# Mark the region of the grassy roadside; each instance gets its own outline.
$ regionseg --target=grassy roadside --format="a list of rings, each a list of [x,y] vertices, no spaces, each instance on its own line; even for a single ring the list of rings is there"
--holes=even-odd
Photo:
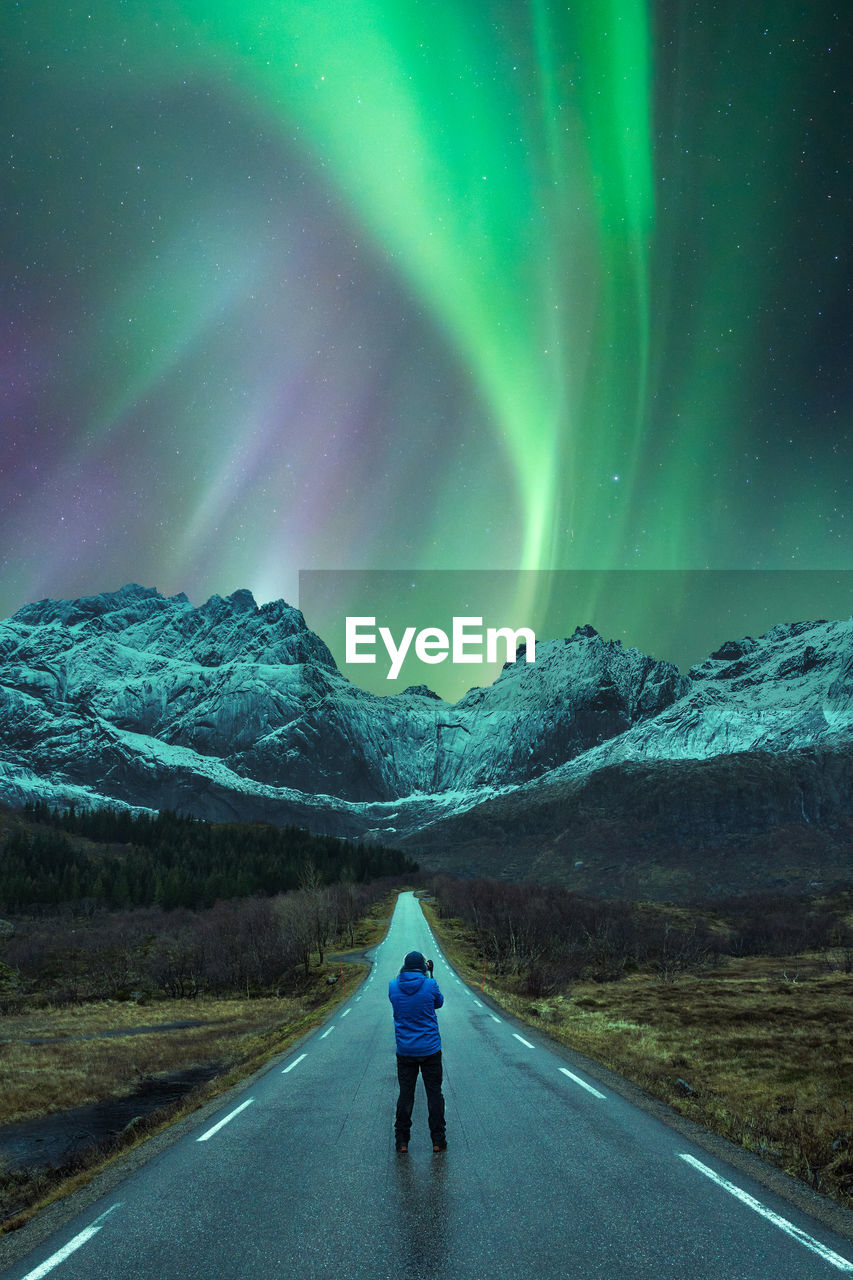
[[[683,974],[671,982],[642,970],[612,983],[578,981],[567,991],[536,1000],[522,993],[518,979],[486,973],[484,991],[502,1008],[563,1044],[608,1067],[700,1125],[756,1153],[847,1208],[853,1208],[853,975],[830,971],[825,957],[805,954],[786,960],[768,957],[728,958],[725,964],[699,975]],[[441,919],[431,902],[421,903],[448,957],[472,986],[483,984],[482,964],[471,934],[459,920]]]
[[[4,1086],[0,1094],[0,1125],[54,1115],[58,1125],[69,1108],[131,1095],[143,1080],[205,1068],[215,1072],[210,1079],[185,1093],[179,1100],[144,1115],[120,1132],[96,1142],[58,1168],[0,1169],[0,1234],[19,1228],[44,1207],[90,1181],[105,1166],[248,1077],[321,1022],[361,984],[370,967],[355,957],[384,938],[396,900],[395,892],[373,906],[357,927],[355,946],[312,968],[308,980],[296,980],[291,994],[281,997],[162,1000],[143,1005],[106,1001],[59,1008],[39,1007],[0,1020]],[[118,1037],[84,1039],[107,1030],[161,1027],[165,1029]],[[166,1031],[168,1023],[197,1020],[201,1025]],[[31,1039],[52,1039],[51,1044],[27,1044]]]

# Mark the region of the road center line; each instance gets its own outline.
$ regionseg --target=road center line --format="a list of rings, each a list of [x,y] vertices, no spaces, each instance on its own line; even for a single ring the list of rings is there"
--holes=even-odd
[[[532,1049],[536,1046],[527,1041],[521,1036],[517,1033],[512,1033],[514,1037],[527,1047]]]
[[[326,1038],[335,1028],[334,1024],[328,1028],[319,1038],[322,1039]]]
[[[285,1068],[283,1069],[282,1074],[286,1074],[299,1064],[307,1055],[306,1053],[303,1053]]]
[[[678,1153],[680,1158],[694,1167],[714,1182],[761,1215],[803,1245],[840,1270],[848,1273],[853,1272],[853,1263],[824,1246],[787,1220],[766,1207],[753,1197],[730,1182],[718,1175],[712,1170],[688,1154]]]
[[[560,1071],[590,1093],[600,1099],[605,1099],[605,1095],[600,1092],[587,1083],[581,1078],[565,1068],[559,1068]]]
[[[101,1230],[104,1220],[112,1211],[120,1206],[122,1202],[117,1202],[104,1212],[91,1224],[71,1240],[62,1248],[25,1276],[23,1280],[38,1280],[47,1274]]]
[[[254,1099],[250,1098],[244,1102],[220,1121],[204,1134],[197,1139],[199,1143],[207,1140],[237,1115],[247,1107],[253,1103]]]

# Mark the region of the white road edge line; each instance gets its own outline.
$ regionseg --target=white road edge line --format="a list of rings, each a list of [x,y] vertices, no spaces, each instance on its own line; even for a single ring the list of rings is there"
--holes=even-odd
[[[853,1263],[824,1246],[788,1221],[766,1207],[753,1197],[716,1173],[689,1154],[679,1153],[680,1158],[691,1165],[742,1202],[757,1212],[800,1243],[840,1270],[848,1273],[853,1272]]]
[[[327,1037],[335,1028],[335,1024],[331,1025],[319,1038],[322,1039]]]
[[[282,1074],[286,1074],[299,1064],[307,1055],[306,1053],[303,1053],[285,1068],[283,1069]]]
[[[342,1012],[341,1017],[346,1016],[350,1011],[351,1013],[351,1006]]]
[[[514,1037],[529,1048],[532,1049],[536,1046],[527,1041],[521,1036],[517,1033],[512,1033]]]
[[[502,1020],[493,1014],[490,1014],[490,1017],[497,1023],[502,1024]]]
[[[250,1098],[244,1102],[220,1121],[204,1134],[197,1139],[198,1142],[206,1141],[244,1109],[253,1103],[254,1099]]]
[[[587,1083],[581,1078],[565,1068],[558,1068],[562,1073],[571,1079],[583,1088],[598,1098],[606,1101],[606,1096]]]
[[[475,998],[474,999],[475,1004],[479,1007],[482,1008],[483,1006],[480,1001]]]
[[[39,1280],[53,1269],[100,1231],[105,1218],[115,1209],[121,1206],[122,1202],[117,1202],[98,1217],[92,1224],[77,1235],[67,1244],[32,1271],[28,1272],[23,1280]]]

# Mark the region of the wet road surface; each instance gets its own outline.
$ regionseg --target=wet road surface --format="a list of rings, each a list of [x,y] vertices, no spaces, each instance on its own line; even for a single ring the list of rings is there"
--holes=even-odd
[[[573,1067],[541,1037],[503,1018],[460,982],[444,961],[413,895],[402,895],[367,982],[332,1018],[189,1136],[175,1142],[6,1272],[10,1280],[101,1280],[401,1280],[593,1280],[810,1280],[853,1273],[853,1245]],[[386,986],[413,948],[432,958],[445,1003],[438,1015],[443,1044],[448,1152],[432,1154],[423,1087],[418,1083],[409,1154],[395,1153],[393,1131],[396,1080],[393,1024]]]

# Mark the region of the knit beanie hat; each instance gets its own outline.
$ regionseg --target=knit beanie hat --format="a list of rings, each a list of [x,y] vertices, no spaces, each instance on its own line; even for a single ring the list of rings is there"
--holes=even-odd
[[[405,970],[418,970],[427,973],[427,967],[425,959],[420,952],[412,951],[406,955],[402,968]]]

